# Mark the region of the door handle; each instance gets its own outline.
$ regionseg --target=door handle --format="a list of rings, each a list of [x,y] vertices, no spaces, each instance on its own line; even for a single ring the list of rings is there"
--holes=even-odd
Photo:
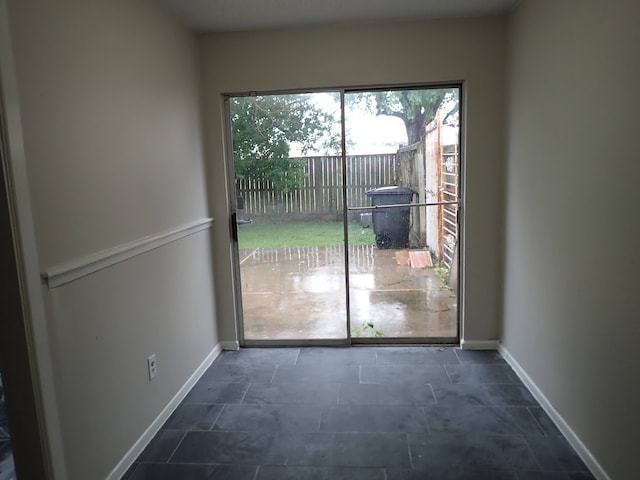
[[[237,217],[237,213],[233,212],[231,216],[231,229],[233,241],[238,242],[238,234]]]

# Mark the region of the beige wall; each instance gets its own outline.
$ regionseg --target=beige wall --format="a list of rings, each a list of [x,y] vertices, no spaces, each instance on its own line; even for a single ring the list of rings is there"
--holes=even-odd
[[[499,339],[612,479],[628,479],[639,469],[634,453],[640,398],[635,345],[640,338],[637,221],[640,137],[634,132],[640,105],[634,82],[640,72],[638,6],[633,2],[527,0],[508,21],[499,18],[378,24],[200,36],[200,58],[194,38],[149,0],[74,1],[8,0],[25,144],[25,156],[41,271],[211,215],[217,219],[211,232],[201,232],[52,290],[43,288],[64,450],[70,479],[104,479],[219,341],[235,341],[221,93],[232,92],[464,81],[466,184],[465,278],[466,283],[464,339],[471,342]],[[159,377],[147,382],[146,356],[158,354]],[[206,133],[199,127],[203,103]]]
[[[22,120],[27,173],[41,272],[109,248],[157,234],[209,216],[202,151],[200,80],[195,37],[154,4],[145,0],[115,0],[96,2],[69,0],[56,2],[9,0],[8,5]],[[201,232],[52,290],[43,287],[64,450],[70,480],[104,479],[217,344],[209,231]],[[156,352],[160,374],[152,383],[147,379],[146,357]]]
[[[472,341],[497,339],[499,333],[501,273],[502,201],[505,23],[504,18],[489,19],[396,23],[260,32],[210,34],[201,36],[203,77],[204,81],[207,152],[211,201],[214,216],[224,221],[228,216],[223,140],[222,94],[238,92],[439,82],[444,81],[464,81],[465,95],[464,109],[467,131],[464,146],[467,158],[465,264],[466,292],[464,338]],[[215,271],[221,340],[235,341],[230,249],[228,228],[213,231],[216,257]]]
[[[637,478],[639,469],[637,432],[640,425],[640,364],[636,350],[640,337],[640,274],[639,224],[640,176],[638,121],[640,106],[637,84],[640,73],[640,31],[638,24],[640,5],[631,1],[583,1],[527,0],[509,22],[505,289],[503,343],[612,479],[621,480]]]

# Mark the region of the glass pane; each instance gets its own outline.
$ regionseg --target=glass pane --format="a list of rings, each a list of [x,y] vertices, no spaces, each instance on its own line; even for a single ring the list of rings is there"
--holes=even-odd
[[[315,93],[230,98],[230,105],[237,200],[239,256],[243,311],[244,338],[248,340],[331,339],[345,339],[347,335],[342,182],[340,100],[338,93]]]
[[[346,174],[349,233],[349,270],[351,331],[354,338],[369,337],[455,341],[457,337],[457,205],[424,206],[425,203],[457,202],[459,185],[458,106],[459,91],[456,87],[418,90],[397,90],[350,93],[345,96],[346,139],[347,145]],[[368,243],[360,242],[365,236],[371,239]]]

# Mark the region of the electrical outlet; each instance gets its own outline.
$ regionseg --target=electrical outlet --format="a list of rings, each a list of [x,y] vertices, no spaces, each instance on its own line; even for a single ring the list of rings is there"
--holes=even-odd
[[[148,368],[148,372],[149,380],[151,380],[156,377],[157,373],[157,367],[156,356],[157,355],[153,354],[152,355],[148,357],[147,362]]]

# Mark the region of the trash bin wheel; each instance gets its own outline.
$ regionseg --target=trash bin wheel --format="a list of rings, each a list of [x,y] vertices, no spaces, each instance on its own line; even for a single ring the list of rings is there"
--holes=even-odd
[[[390,248],[392,242],[390,237],[382,234],[383,235],[376,235],[376,246],[380,249],[385,249]]]

